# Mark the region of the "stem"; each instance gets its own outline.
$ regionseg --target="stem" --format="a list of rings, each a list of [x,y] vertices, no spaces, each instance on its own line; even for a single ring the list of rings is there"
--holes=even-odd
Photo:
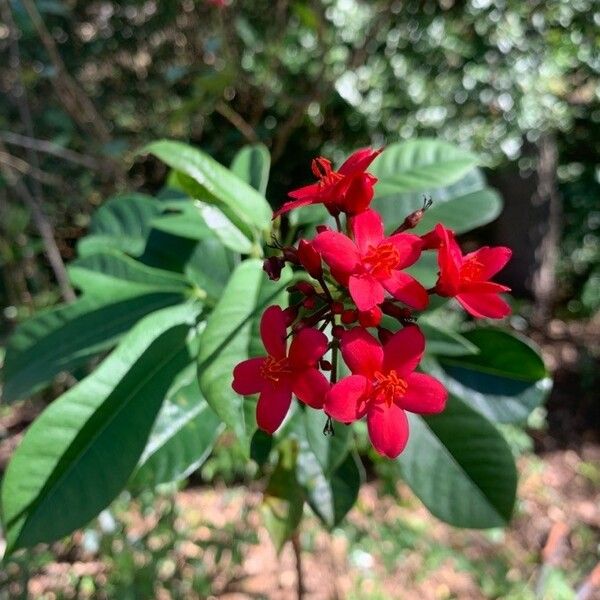
[[[336,214],[334,217],[336,224],[338,232],[342,232],[342,227],[340,219],[339,214]]]
[[[334,339],[331,346],[332,354],[332,368],[331,372],[330,381],[333,384],[337,382],[338,360],[338,340]]]
[[[305,590],[303,574],[302,568],[301,547],[298,531],[291,536],[291,542],[295,557],[296,561],[297,589],[297,596],[298,600],[302,600],[304,597]]]

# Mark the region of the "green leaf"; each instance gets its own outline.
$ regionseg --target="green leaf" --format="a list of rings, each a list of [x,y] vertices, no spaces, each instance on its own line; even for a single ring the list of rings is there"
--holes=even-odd
[[[111,198],[102,204],[94,213],[91,220],[88,235],[80,240],[78,244],[78,252],[82,256],[103,251],[108,248],[120,250],[135,257],[141,255],[144,250],[146,240],[151,228],[152,220],[163,211],[160,203],[150,196],[134,193],[130,193]]]
[[[3,398],[8,402],[27,397],[50,383],[57,374],[70,371],[85,364],[93,356],[114,346],[122,335],[144,316],[159,309],[181,302],[183,298],[181,293],[157,292],[140,295],[136,292],[114,292],[108,296],[98,297],[84,295],[73,303],[41,312],[18,326],[8,343],[2,374],[4,379]]]
[[[270,230],[272,211],[266,199],[257,191],[225,167],[203,152],[184,143],[166,140],[161,140],[147,145],[143,151],[154,155],[172,168],[192,179],[200,189],[198,194],[192,189],[192,197],[214,204],[224,212],[228,218],[254,242],[259,234]],[[186,185],[185,178],[179,178],[183,186],[188,192],[191,188]]]
[[[290,539],[297,529],[302,517],[304,500],[302,489],[296,478],[297,447],[291,439],[279,445],[280,454],[278,463],[270,478],[269,482],[265,490],[261,510],[265,525],[279,554],[286,541]]]
[[[499,329],[482,327],[462,334],[465,339],[479,349],[477,354],[462,357],[452,356],[442,356],[438,358],[441,369],[432,368],[432,374],[440,377],[449,390],[492,421],[507,423],[523,422],[534,408],[542,402],[550,390],[551,385],[542,358],[530,341],[520,336]]]
[[[261,467],[266,463],[273,447],[273,436],[259,429],[257,429],[252,437],[250,447],[250,458],[256,462]]]
[[[445,328],[423,317],[418,320],[418,325],[426,337],[426,352],[430,354],[442,354],[448,356],[460,356],[476,354],[479,352],[478,347],[463,336],[452,330]]]
[[[274,303],[289,283],[283,275],[280,282],[270,282],[262,270],[262,261],[255,259],[250,259],[243,262],[236,268],[212,313],[207,320],[207,325],[202,335],[198,371],[201,390],[209,404],[226,424],[231,427],[245,447],[249,441],[254,429],[253,423],[247,423],[243,408],[244,400],[231,389],[233,368],[240,362],[246,359],[255,352],[263,354],[262,345],[258,340],[258,321],[265,307]]]
[[[265,197],[269,176],[270,164],[271,160],[269,152],[265,145],[260,143],[243,147],[235,156],[231,165],[231,171],[263,195]]]
[[[303,412],[306,432],[306,439],[312,452],[316,458],[322,470],[324,475],[329,476],[344,460],[348,452],[352,429],[351,427],[340,423],[333,423],[334,435],[324,435],[323,430],[327,420],[327,416],[323,412],[314,410],[307,410]]]
[[[430,511],[440,519],[454,526],[473,528],[488,528],[506,525],[511,517],[516,496],[517,474],[511,450],[501,434],[482,416],[455,397],[450,396],[446,409],[443,413],[425,418],[409,413],[410,437],[406,449],[396,460],[400,475]]]
[[[233,223],[219,208],[200,202],[199,203],[199,210],[205,224],[214,234],[224,246],[240,254],[250,254],[253,250],[253,244]]]
[[[361,475],[357,463],[357,458],[351,453],[345,453],[342,462],[331,473],[325,474],[315,455],[310,452],[301,452],[298,459],[298,478],[305,490],[310,507],[327,528],[332,529],[340,524],[357,500],[361,482]]]
[[[199,388],[194,365],[187,380],[177,386],[175,390],[169,394],[159,413],[146,446],[130,484],[134,490],[142,490],[165,483],[175,482],[185,478],[198,469],[209,456],[219,435],[223,429],[222,423],[203,398]]]
[[[379,179],[376,188],[376,194],[378,198],[394,198],[399,194],[405,192],[417,192],[429,190],[436,187],[447,186],[457,181],[477,165],[478,160],[475,155],[449,143],[433,139],[423,138],[389,145],[373,163],[369,170]]]
[[[73,285],[86,293],[92,294],[96,297],[109,296],[117,292],[132,293],[136,292],[140,294],[156,291],[185,293],[190,290],[190,286],[184,277],[179,274],[164,270],[152,268],[128,256],[117,251],[106,251],[85,256],[71,263],[68,268],[70,278]]]
[[[192,359],[186,341],[199,309],[189,303],[161,310],[143,319],[122,341],[118,348],[89,376],[50,405],[31,426],[10,462],[4,478],[1,492],[3,525],[6,533],[8,553],[19,547],[28,547],[40,542],[52,542],[84,525],[106,507],[124,487],[143,450],[157,413],[174,378]]]
[[[448,201],[435,203],[425,214],[419,225],[413,232],[418,233],[423,233],[432,229],[438,223],[442,223],[447,227],[454,230],[458,234],[466,232],[494,221],[500,214],[502,210],[502,201],[498,193],[488,187],[465,195],[455,197]]]

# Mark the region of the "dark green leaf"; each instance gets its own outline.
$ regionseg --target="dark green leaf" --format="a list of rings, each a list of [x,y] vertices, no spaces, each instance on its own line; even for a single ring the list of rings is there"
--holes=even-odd
[[[199,310],[190,304],[164,309],[145,318],[126,336],[118,348],[88,377],[51,404],[32,425],[9,463],[2,485],[2,515],[8,551],[42,542],[52,542],[84,525],[110,503],[126,484],[141,455],[157,413],[174,378],[192,359],[186,342]]]
[[[322,470],[325,476],[329,476],[344,460],[349,450],[349,445],[352,429],[351,427],[337,422],[333,424],[333,435],[324,435],[323,430],[327,420],[327,416],[322,411],[310,410],[304,411],[304,418],[306,433],[306,439],[312,452],[317,459]]]
[[[261,468],[267,461],[273,446],[273,437],[260,429],[257,429],[253,435],[250,446],[250,458],[255,461]]]
[[[131,293],[136,292],[140,294],[156,291],[184,293],[190,289],[189,283],[180,274],[150,267],[128,256],[117,251],[105,251],[100,253],[88,255],[71,263],[68,268],[70,278],[73,285],[86,293],[92,294],[96,297],[112,295],[116,292]]]
[[[297,529],[302,517],[304,500],[302,489],[296,478],[297,447],[291,439],[279,445],[280,454],[278,464],[271,476],[264,494],[261,510],[265,525],[278,552],[280,552],[286,541],[290,539]]]
[[[19,326],[9,341],[2,373],[4,378],[3,397],[7,402],[26,397],[50,383],[57,374],[82,366],[93,356],[112,347],[140,318],[156,310],[181,302],[183,298],[181,293],[158,292],[144,294],[115,292],[106,297],[83,296],[71,304],[41,312]]]
[[[174,169],[192,179],[200,189],[200,194],[196,194],[192,189],[192,196],[203,201],[213,203],[224,212],[231,221],[254,241],[260,233],[270,231],[272,210],[262,195],[232,172],[203,152],[184,143],[166,140],[162,140],[147,145],[143,151],[154,155]],[[188,191],[189,187],[182,181],[183,188]]]
[[[485,418],[452,395],[445,411],[441,414],[425,418],[410,413],[410,438],[406,449],[396,460],[401,476],[434,515],[452,525],[471,528],[487,528],[506,525],[511,516],[516,496],[517,473],[511,451],[503,437]]]
[[[433,368],[432,373],[442,379],[449,390],[491,420],[504,423],[523,422],[531,411],[543,401],[549,391],[551,384],[541,357],[530,341],[520,336],[502,330],[491,328],[478,328],[461,335],[479,349],[477,354],[462,357],[452,356],[439,357],[440,369]]]
[[[129,193],[109,199],[92,215],[88,235],[78,242],[78,251],[81,256],[106,250],[107,248],[120,250],[133,256],[138,256],[143,252],[150,229],[152,220],[162,212],[161,204],[152,197],[135,193]]]
[[[478,160],[475,155],[449,143],[438,140],[423,138],[389,145],[373,163],[369,169],[379,180],[376,187],[376,194],[378,198],[396,198],[398,194],[406,192],[419,192],[442,186],[447,186],[461,179],[465,174],[476,166]]]
[[[271,162],[269,151],[264,144],[254,144],[242,148],[235,156],[231,165],[231,171],[263,195],[265,195],[269,177],[270,162]]]
[[[430,354],[442,354],[448,356],[461,356],[479,353],[479,349],[465,337],[450,329],[445,328],[436,323],[425,318],[420,318],[418,324],[425,336],[427,341],[426,346],[426,352]]]
[[[223,425],[202,396],[198,386],[195,364],[188,378],[168,395],[159,413],[135,473],[130,484],[133,489],[140,490],[166,483],[178,481],[188,476],[199,468],[208,457],[218,437],[223,429]]]

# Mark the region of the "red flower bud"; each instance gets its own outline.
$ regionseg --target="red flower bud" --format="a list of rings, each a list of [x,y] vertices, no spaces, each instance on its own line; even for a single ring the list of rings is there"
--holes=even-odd
[[[335,325],[332,329],[332,336],[336,338],[341,338],[345,331],[345,328],[340,325]]]
[[[308,309],[314,309],[316,305],[316,302],[314,297],[307,297],[303,302],[303,306]]]
[[[342,323],[346,324],[350,324],[356,321],[358,317],[358,314],[356,310],[352,309],[346,309],[348,310],[344,310],[341,314],[341,319]]]
[[[320,368],[325,371],[330,371],[332,368],[332,363],[329,361],[325,359],[320,359],[319,364]]]
[[[305,296],[309,297],[315,294],[315,288],[309,283],[304,281],[300,281],[292,287],[296,290]]]
[[[293,247],[282,247],[283,256],[284,260],[293,264],[299,264],[300,262],[298,256],[297,250]]]
[[[269,257],[264,260],[263,265],[263,269],[267,274],[269,278],[274,281],[278,281],[285,263],[281,257]]]
[[[336,301],[335,301],[331,303],[331,312],[334,314],[342,314],[344,307],[343,303]]]
[[[298,246],[297,254],[301,264],[312,277],[319,279],[322,275],[323,271],[320,256],[311,243],[303,239],[301,239]]]
[[[381,309],[377,305],[367,311],[359,311],[359,321],[360,325],[366,328],[369,327],[374,327],[378,326],[381,321],[382,317],[382,313]]]
[[[317,225],[316,227],[316,231],[317,233],[321,233],[329,230],[329,227],[325,225]]]
[[[289,307],[284,310],[283,311],[286,327],[288,327],[294,322],[298,315],[298,312],[296,308],[292,307]]]

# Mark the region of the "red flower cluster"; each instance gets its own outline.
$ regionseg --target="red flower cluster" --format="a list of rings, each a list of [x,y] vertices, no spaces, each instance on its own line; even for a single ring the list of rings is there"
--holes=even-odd
[[[286,261],[306,272],[314,282],[302,281],[289,288],[294,303],[286,310],[271,305],[262,316],[260,331],[267,355],[242,361],[234,370],[233,390],[244,395],[260,393],[257,408],[257,421],[260,428],[271,434],[281,425],[289,409],[293,395],[310,407],[323,410],[328,418],[347,424],[366,416],[370,440],[380,454],[394,458],[406,447],[409,433],[406,411],[421,414],[438,413],[444,409],[448,393],[441,383],[429,375],[416,371],[425,350],[425,337],[417,325],[414,311],[427,308],[430,293],[454,298],[475,318],[503,318],[511,310],[499,294],[510,289],[488,280],[505,266],[511,255],[510,249],[485,247],[464,256],[452,232],[440,224],[422,237],[404,232],[417,225],[429,204],[409,215],[391,236],[386,236],[381,216],[370,207],[377,179],[365,171],[381,151],[368,148],[356,151],[336,172],[325,158],[313,160],[313,170],[318,182],[290,192],[291,200],[274,213],[274,218],[293,209],[321,202],[336,219],[337,231],[320,225],[313,241],[301,239],[296,247],[280,247],[281,255],[266,258],[264,268],[271,279],[277,280]],[[437,251],[439,274],[436,286],[428,291],[404,269],[414,264],[425,250]],[[351,374],[338,381],[338,351]],[[397,321],[396,332],[381,326],[384,313]],[[340,218],[342,214],[346,217],[344,233]],[[369,327],[377,332],[377,339],[369,331]],[[331,331],[331,341],[323,332]]]

